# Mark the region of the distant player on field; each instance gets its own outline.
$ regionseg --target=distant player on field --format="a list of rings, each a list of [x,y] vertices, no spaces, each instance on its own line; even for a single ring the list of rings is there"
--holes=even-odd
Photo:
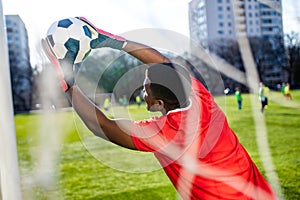
[[[241,89],[238,87],[236,87],[235,90],[235,95],[238,106],[238,109],[241,110],[242,108],[242,100]]]
[[[140,95],[137,95],[135,99],[135,101],[139,108],[141,106],[142,102]]]
[[[108,111],[111,105],[110,97],[108,96],[104,99],[103,106],[104,110],[107,111]]]
[[[214,101],[213,97],[199,81],[191,76],[184,67],[172,62],[156,50],[150,47],[106,32],[96,28],[84,18],[79,18],[88,24],[93,30],[98,32],[98,39],[92,40],[91,45],[92,49],[106,47],[122,50],[142,61],[147,67],[143,87],[145,102],[149,111],[161,112],[163,116],[141,121],[133,121],[129,119],[111,119],[104,115],[83,93],[78,86],[74,85],[74,76],[70,76],[67,69],[72,68],[72,60],[58,61],[49,54],[50,59],[56,66],[61,67],[64,72],[68,73],[62,81],[66,82],[68,87],[65,91],[74,108],[89,129],[97,136],[128,149],[151,152],[155,155],[169,178],[183,199],[239,199],[277,199],[272,189],[260,172],[227,123],[226,116]]]
[[[263,82],[260,82],[259,87],[258,96],[259,94],[259,99],[261,102],[261,109],[260,109],[263,114],[265,109],[268,105],[268,100],[269,88],[266,86],[265,85]]]

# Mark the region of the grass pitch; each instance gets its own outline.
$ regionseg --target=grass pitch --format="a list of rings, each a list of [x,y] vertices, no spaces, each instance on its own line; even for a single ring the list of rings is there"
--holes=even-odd
[[[118,147],[93,136],[85,127],[73,111],[58,111],[45,114],[16,115],[15,120],[20,174],[21,178],[23,199],[107,199],[146,199],[177,199],[177,194],[169,180],[152,155],[148,153],[135,152]],[[299,157],[300,147],[300,125],[300,91],[292,91],[293,101],[287,101],[279,92],[273,92],[270,97],[270,103],[264,115],[266,121],[269,144],[273,160],[285,198],[291,200],[300,198],[300,184],[299,173],[300,161]],[[238,110],[234,96],[216,97],[217,102],[226,114],[230,125],[261,171],[265,174],[257,148],[254,123],[249,94],[243,94],[243,110]],[[145,104],[139,108],[135,105],[129,105],[128,112],[122,107],[115,108],[107,113],[112,116],[114,115],[136,119],[150,118],[150,114],[145,110]]]

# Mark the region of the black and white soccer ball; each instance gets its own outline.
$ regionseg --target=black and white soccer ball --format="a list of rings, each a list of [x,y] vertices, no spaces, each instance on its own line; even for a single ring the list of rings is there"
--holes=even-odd
[[[47,32],[47,41],[52,51],[55,55],[57,59],[64,59],[71,46],[78,45],[78,52],[74,64],[79,63],[83,61],[87,57],[91,51],[90,42],[92,38],[92,34],[85,23],[78,19],[74,17],[69,17],[71,18],[62,19],[55,22],[50,26]]]

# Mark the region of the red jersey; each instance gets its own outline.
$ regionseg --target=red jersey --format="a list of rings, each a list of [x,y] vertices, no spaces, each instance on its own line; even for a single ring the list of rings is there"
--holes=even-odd
[[[198,80],[192,78],[192,91],[190,97],[190,104],[187,108],[172,110],[165,115],[160,117],[155,117],[148,120],[138,121],[133,123],[131,129],[131,137],[137,149],[141,151],[153,152],[156,157],[162,166],[165,172],[183,199],[203,199],[207,200],[212,199],[265,199],[277,199],[275,194],[272,189],[257,168],[246,151],[240,143],[236,135],[230,128],[224,114],[214,101],[212,96]]]

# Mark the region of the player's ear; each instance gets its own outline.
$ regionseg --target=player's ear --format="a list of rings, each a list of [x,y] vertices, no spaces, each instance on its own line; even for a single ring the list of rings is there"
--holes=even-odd
[[[163,111],[164,107],[164,101],[160,99],[156,100],[158,102],[156,102],[158,105],[158,109],[159,111]]]

